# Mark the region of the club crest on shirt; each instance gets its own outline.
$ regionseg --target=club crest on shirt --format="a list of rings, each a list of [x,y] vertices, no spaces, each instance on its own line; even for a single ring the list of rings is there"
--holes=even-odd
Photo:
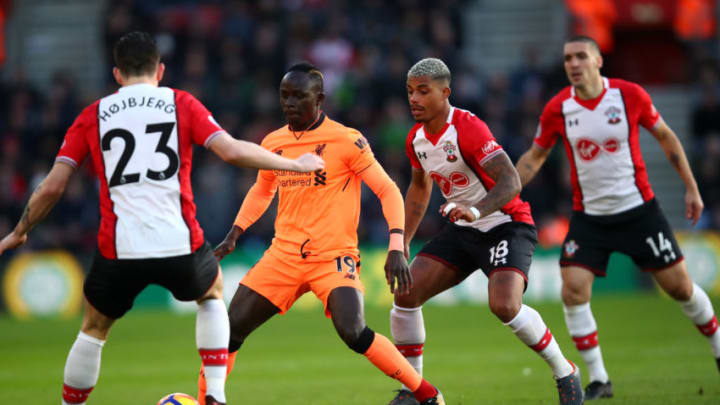
[[[622,121],[621,120],[620,116],[621,112],[621,110],[615,106],[611,106],[606,110],[604,114],[608,117],[608,123],[611,124],[617,124]]]
[[[326,149],[326,144],[324,143],[322,144],[318,144],[313,152],[317,155],[322,157],[324,153],[325,147]]]
[[[445,142],[442,148],[443,150],[447,155],[446,160],[450,162],[454,162],[457,161],[457,155],[455,154],[456,146],[450,141],[445,141]]]
[[[564,256],[568,258],[572,258],[575,254],[579,248],[579,245],[573,240],[575,239],[570,240],[564,244]]]

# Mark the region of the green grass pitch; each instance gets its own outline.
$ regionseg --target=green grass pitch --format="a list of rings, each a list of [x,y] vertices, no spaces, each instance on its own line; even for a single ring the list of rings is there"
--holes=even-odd
[[[678,305],[668,299],[652,294],[597,296],[593,302],[593,309],[600,327],[600,339],[607,367],[615,386],[615,399],[600,401],[601,405],[640,404],[720,404],[720,378],[706,341],[683,315]],[[274,318],[251,336],[241,350],[227,390],[229,404],[387,404],[398,384],[383,375],[361,356],[347,349],[336,335],[329,320],[319,311],[296,311]],[[428,337],[425,348],[425,376],[443,391],[448,405],[487,404],[557,404],[557,395],[550,371],[540,358],[516,339],[484,306],[428,307],[424,309]],[[104,349],[99,383],[90,397],[89,404],[153,404],[165,394],[178,391],[195,395],[197,370],[199,363],[194,341],[194,316],[152,311],[133,311],[116,324]],[[0,392],[5,403],[59,404],[65,358],[79,327],[79,319],[17,321],[0,317]],[[542,314],[568,358],[580,361],[565,328],[560,303],[532,304]],[[368,308],[367,323],[378,332],[389,335],[388,308]]]

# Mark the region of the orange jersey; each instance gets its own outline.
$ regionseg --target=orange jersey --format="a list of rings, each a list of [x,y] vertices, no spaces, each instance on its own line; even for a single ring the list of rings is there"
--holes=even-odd
[[[287,125],[267,135],[260,145],[287,158],[296,158],[307,152],[315,152],[325,160],[325,170],[309,173],[302,173],[279,170],[263,170],[259,172],[256,183],[248,194],[234,223],[245,230],[261,216],[277,191],[279,195],[278,211],[275,223],[275,234],[271,249],[290,255],[300,256],[309,261],[327,261],[346,254],[358,254],[357,230],[361,203],[361,185],[364,178],[381,199],[386,218],[393,217],[389,222],[391,228],[404,228],[402,198],[397,188],[378,164],[366,140],[359,131],[345,126],[326,117],[323,113],[316,124],[306,131],[293,133]],[[392,195],[392,203],[386,203],[383,194]],[[368,174],[372,174],[373,178],[368,180]],[[386,205],[394,207],[386,209]],[[401,212],[398,219],[397,211]]]

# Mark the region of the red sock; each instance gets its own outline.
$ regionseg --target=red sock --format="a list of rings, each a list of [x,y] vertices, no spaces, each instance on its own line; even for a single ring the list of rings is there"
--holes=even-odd
[[[63,399],[66,403],[71,404],[78,404],[86,402],[87,399],[94,387],[84,389],[80,389],[72,387],[64,383],[63,390]]]
[[[426,380],[422,379],[420,386],[413,393],[417,401],[421,402],[426,399],[434,397],[438,394],[438,390],[431,384]]]

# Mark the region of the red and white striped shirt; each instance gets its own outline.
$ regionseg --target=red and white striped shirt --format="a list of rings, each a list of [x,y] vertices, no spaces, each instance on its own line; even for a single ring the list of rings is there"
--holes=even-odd
[[[562,139],[570,162],[573,193],[573,209],[593,215],[608,215],[626,211],[654,198],[641,153],[639,139],[639,124],[650,130],[658,124],[661,118],[646,91],[637,84],[618,79],[608,79],[603,77],[604,90],[596,99],[584,100],[577,97],[573,87],[569,86],[552,98],[543,111],[534,143],[543,148],[551,148],[558,138]]]
[[[90,155],[99,180],[101,221],[98,236],[99,251],[107,259],[159,258],[189,254],[198,249],[204,241],[203,232],[195,216],[196,211],[191,186],[192,144],[208,146],[214,137],[224,132],[201,103],[187,92],[148,84],[138,84],[124,87],[86,107],[68,130],[56,160],[77,167]]]

